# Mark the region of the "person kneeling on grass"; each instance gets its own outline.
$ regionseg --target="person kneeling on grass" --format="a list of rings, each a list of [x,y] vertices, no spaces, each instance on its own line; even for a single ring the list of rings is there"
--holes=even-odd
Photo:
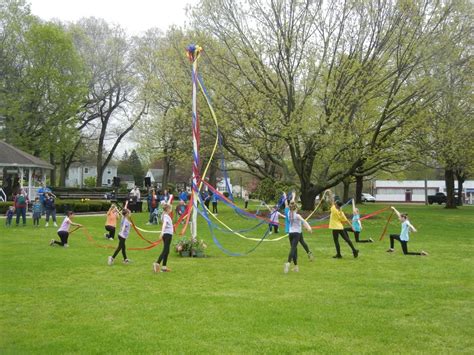
[[[123,264],[127,264],[131,261],[127,258],[126,251],[126,247],[125,243],[128,237],[130,230],[131,226],[130,219],[130,211],[125,207],[122,211],[122,220],[120,230],[118,236],[119,242],[118,246],[113,255],[108,257],[108,265],[112,265],[116,256],[117,256],[120,251],[122,251],[123,259]]]
[[[109,240],[114,240],[116,228],[116,225],[117,219],[119,215],[119,211],[116,205],[112,204],[108,211],[106,216],[106,220],[105,229],[108,233],[105,233],[104,237]]]
[[[171,270],[166,266],[173,234],[174,228],[172,220],[170,216],[171,211],[172,207],[168,204],[164,204],[163,207],[162,224],[162,228],[161,232],[162,238],[164,244],[162,252],[155,263],[153,263],[153,270],[156,274],[156,272],[167,272]]]
[[[400,241],[404,255],[417,255],[428,256],[428,253],[424,251],[418,252],[408,252],[408,245],[410,228],[413,232],[417,232],[414,226],[409,222],[407,213],[400,213],[392,206],[392,210],[396,213],[401,223],[401,230],[400,234],[390,234],[390,247],[386,252],[394,252],[394,241],[396,240]]]
[[[66,216],[57,232],[57,233],[61,240],[60,242],[53,239],[51,241],[49,246],[53,246],[57,244],[62,246],[64,247],[68,247],[69,245],[68,246],[69,229],[71,225],[79,227],[82,227],[82,225],[77,223],[72,222],[74,215],[72,211],[68,211]]]

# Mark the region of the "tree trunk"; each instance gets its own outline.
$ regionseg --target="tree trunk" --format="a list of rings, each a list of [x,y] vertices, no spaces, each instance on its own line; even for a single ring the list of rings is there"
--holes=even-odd
[[[209,169],[209,184],[214,187],[217,188],[217,160],[215,159],[214,158],[211,162]]]
[[[161,190],[168,189],[169,177],[170,179],[171,165],[172,161],[170,157],[165,154],[167,154],[167,150],[165,149],[164,153],[165,153],[163,168],[162,185]]]
[[[66,165],[65,158],[64,156],[61,160],[59,175],[59,186],[61,187],[65,187],[66,173]]]
[[[311,183],[305,183],[301,182],[301,197],[300,195],[302,206],[302,210],[311,211],[314,209],[315,204],[315,200],[316,196],[323,190],[319,190]]]
[[[445,173],[446,193],[447,197],[446,204],[446,208],[451,209],[455,209],[456,207],[455,199],[454,194],[454,181],[455,183],[454,171],[451,169],[445,169]]]
[[[458,206],[462,206],[463,204],[463,184],[465,180],[464,178],[459,175],[457,175],[458,187],[458,193],[457,202]]]
[[[343,201],[348,201],[349,199],[349,191],[350,185],[351,183],[349,178],[343,180]]]
[[[356,204],[358,204],[362,203],[362,199],[363,183],[363,176],[356,176],[356,190],[355,195],[356,193],[355,200]]]
[[[54,154],[52,153],[50,153],[50,162],[53,166],[53,169],[51,170],[50,177],[50,185],[52,186],[56,186],[56,168]]]

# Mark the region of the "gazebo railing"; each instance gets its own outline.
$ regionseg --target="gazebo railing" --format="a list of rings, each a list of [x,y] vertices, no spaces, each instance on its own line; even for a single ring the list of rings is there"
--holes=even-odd
[[[3,188],[0,188],[0,201],[4,202],[7,201],[7,197],[5,192],[4,192]]]

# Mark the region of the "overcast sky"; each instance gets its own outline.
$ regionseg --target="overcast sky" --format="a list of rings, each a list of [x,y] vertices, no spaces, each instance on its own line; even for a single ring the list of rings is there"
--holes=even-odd
[[[157,27],[165,31],[171,25],[184,25],[187,21],[185,11],[186,5],[196,5],[199,0],[26,0],[30,3],[32,13],[44,20],[58,19],[62,22],[74,22],[83,17],[92,17],[103,18],[109,23],[114,23],[119,24],[131,35],[138,35],[150,28]],[[130,137],[126,137],[118,147],[115,156],[119,159],[125,150],[130,151],[136,144],[130,140]]]
[[[45,20],[56,18],[64,22],[68,21],[73,22],[83,17],[92,17],[102,18],[111,23],[118,23],[132,35],[137,35],[145,31],[150,28],[155,27],[165,30],[171,25],[184,25],[187,21],[185,11],[185,7],[189,4],[194,5],[198,3],[198,0],[27,0],[31,5],[31,10],[33,14]]]

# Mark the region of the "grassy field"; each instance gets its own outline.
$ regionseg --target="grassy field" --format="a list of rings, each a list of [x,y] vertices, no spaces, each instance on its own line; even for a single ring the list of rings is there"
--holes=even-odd
[[[2,354],[17,353],[345,353],[474,353],[473,292],[473,273],[474,207],[464,207],[454,211],[437,206],[396,206],[410,214],[411,221],[419,232],[411,235],[410,250],[425,250],[431,254],[427,257],[403,256],[398,243],[394,254],[387,254],[388,238],[372,244],[358,244],[361,256],[354,260],[347,245],[341,244],[344,259],[333,260],[334,248],[328,229],[317,230],[304,236],[317,258],[310,263],[300,247],[300,273],[283,274],[283,264],[290,248],[287,239],[272,243],[264,243],[246,257],[228,257],[212,243],[208,227],[203,222],[199,227],[199,236],[208,242],[207,259],[180,258],[172,252],[168,264],[173,272],[157,274],[152,273],[152,264],[161,251],[161,245],[148,251],[129,251],[130,265],[118,263],[111,267],[105,262],[112,251],[92,245],[80,231],[71,235],[69,248],[48,247],[49,240],[56,236],[56,228],[33,228],[30,218],[27,227],[5,228],[2,219],[0,227],[0,310],[0,350]],[[100,245],[117,245],[102,238],[105,218],[101,216],[77,217],[76,221],[85,225]],[[226,248],[240,253],[249,249],[256,243],[218,232],[217,237]],[[378,239],[388,215],[364,221],[363,237]],[[235,227],[245,228],[255,224],[225,210],[218,217]],[[141,247],[147,245],[132,232],[127,247]],[[382,205],[360,206],[363,214],[380,209]],[[137,224],[145,228],[146,214],[133,216]],[[393,220],[387,232],[399,233],[399,223]],[[263,235],[262,227],[250,235],[259,237]]]

